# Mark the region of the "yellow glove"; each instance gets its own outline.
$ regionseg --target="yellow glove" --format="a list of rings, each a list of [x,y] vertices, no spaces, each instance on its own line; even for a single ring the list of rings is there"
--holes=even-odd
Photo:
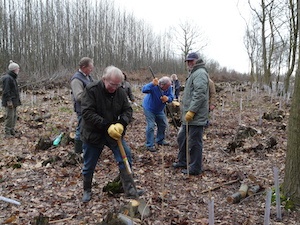
[[[13,108],[13,104],[12,101],[7,101],[7,107],[9,108]]]
[[[162,97],[160,98],[163,103],[167,102],[169,98],[167,96],[163,95],[164,96],[160,96]]]
[[[114,139],[117,140],[121,138],[121,135],[118,131],[115,124],[113,124],[109,126],[108,131],[109,136]]]
[[[177,101],[172,101],[173,108],[174,107],[179,107],[180,105],[181,104]]]
[[[152,82],[154,86],[156,86],[160,83],[159,82],[158,78],[154,78]]]
[[[122,134],[124,130],[124,126],[120,123],[116,123],[115,125],[115,129],[117,130],[120,135],[122,135]]]
[[[185,120],[188,122],[192,121],[195,114],[195,112],[189,111],[188,111],[185,116]]]

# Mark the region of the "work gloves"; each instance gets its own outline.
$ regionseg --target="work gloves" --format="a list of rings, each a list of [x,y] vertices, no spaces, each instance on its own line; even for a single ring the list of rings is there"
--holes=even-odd
[[[195,113],[196,112],[188,111],[185,116],[185,120],[188,122],[192,121],[194,117]]]
[[[9,108],[13,108],[13,104],[12,101],[7,101],[7,107]]]
[[[107,130],[110,137],[116,140],[120,139],[124,130],[124,126],[120,123],[115,123],[117,124],[111,124],[108,129],[109,130]]]
[[[173,108],[174,107],[180,107],[180,103],[177,101],[172,101]]]
[[[153,85],[156,86],[160,83],[159,82],[158,78],[154,78],[152,82]]]
[[[166,96],[164,95],[160,97],[161,101],[164,103],[166,103],[167,102],[169,98]]]

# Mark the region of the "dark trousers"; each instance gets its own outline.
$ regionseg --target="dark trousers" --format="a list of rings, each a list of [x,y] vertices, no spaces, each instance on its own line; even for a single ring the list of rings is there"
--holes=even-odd
[[[190,171],[197,172],[201,173],[202,169],[202,154],[203,142],[202,138],[203,136],[203,126],[199,126],[189,125],[188,128],[188,136],[186,133],[186,125],[182,125],[180,128],[177,138],[178,146],[179,144],[178,162],[181,164],[186,164],[187,157],[186,154],[186,147],[187,135],[188,137],[188,145],[190,157],[189,167],[190,165]]]
[[[13,108],[6,107],[5,125],[5,130],[4,128],[5,134],[9,135],[14,134],[16,122],[17,120],[17,108],[15,107],[11,107]]]

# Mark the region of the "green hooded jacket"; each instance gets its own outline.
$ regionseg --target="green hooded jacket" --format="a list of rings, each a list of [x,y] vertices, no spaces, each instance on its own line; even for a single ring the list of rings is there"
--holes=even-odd
[[[182,102],[183,102],[182,111],[182,122],[185,126],[186,123],[185,118],[186,113],[189,111],[195,112],[193,120],[189,122],[189,125],[203,126],[207,124],[208,119],[209,107],[209,76],[204,63],[197,63],[187,78],[184,90]]]

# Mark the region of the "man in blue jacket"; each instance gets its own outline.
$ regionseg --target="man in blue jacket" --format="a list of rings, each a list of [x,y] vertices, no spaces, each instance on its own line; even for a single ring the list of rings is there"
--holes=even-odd
[[[172,87],[171,86],[172,83],[170,77],[165,76],[160,79],[156,78],[151,82],[147,84],[142,87],[142,92],[146,94],[143,100],[142,107],[143,105],[144,112],[146,119],[147,124],[146,131],[146,147],[148,151],[155,152],[156,150],[155,145],[155,141],[159,145],[169,145],[169,143],[165,141],[165,131],[167,127],[167,119],[166,115],[164,111],[166,104],[173,101]],[[155,123],[157,126],[157,134],[155,139],[154,133]]]
[[[204,62],[200,60],[197,53],[190,53],[185,60],[187,64],[189,71],[191,71],[186,81],[182,102],[182,124],[178,134],[177,140],[179,148],[178,158],[178,162],[173,163],[173,167],[176,168],[185,168],[189,166],[189,174],[193,175],[197,175],[202,172],[202,168],[203,130],[208,121],[209,103],[209,76]],[[188,140],[188,151],[190,155],[190,160],[188,164],[187,163],[188,156],[186,154],[187,150],[185,145]],[[181,173],[187,174],[188,170],[187,169],[183,169]],[[188,129],[188,136],[186,133],[186,129]]]

